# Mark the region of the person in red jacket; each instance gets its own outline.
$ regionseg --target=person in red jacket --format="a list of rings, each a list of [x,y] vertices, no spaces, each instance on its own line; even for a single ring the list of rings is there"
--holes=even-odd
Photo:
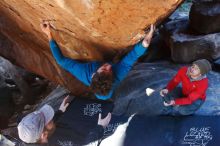
[[[209,61],[205,59],[199,59],[201,60],[194,61],[190,67],[182,67],[174,77],[168,84],[165,89],[162,89],[159,94],[163,97],[164,101],[164,107],[165,105],[164,111],[166,114],[177,115],[190,115],[194,113],[195,113],[195,111],[199,109],[204,102],[206,98],[206,91],[208,87],[208,79],[206,75],[211,69],[211,65]],[[177,85],[181,83],[182,84],[182,88],[177,86]]]

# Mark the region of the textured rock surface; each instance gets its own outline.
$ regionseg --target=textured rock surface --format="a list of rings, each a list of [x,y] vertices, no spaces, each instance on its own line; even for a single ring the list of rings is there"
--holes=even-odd
[[[192,7],[190,13],[190,27],[197,32],[201,34],[206,34],[220,32],[220,1],[218,0],[219,1],[212,0],[214,1],[207,1],[199,2],[195,2]]]
[[[0,58],[0,129],[7,127],[8,123],[8,119],[11,119],[17,113],[21,112],[21,111],[26,104],[34,104],[37,100],[42,98],[43,93],[45,93],[46,94],[49,90],[48,85],[48,81],[39,77],[20,68],[11,64],[9,61],[1,57]]]
[[[40,30],[39,23],[43,20],[49,20],[56,28],[54,34],[61,47],[64,54],[72,58],[87,60],[98,60],[111,59],[114,54],[120,49],[132,45],[134,36],[140,36],[144,33],[144,29],[148,27],[152,23],[158,22],[167,17],[183,0],[157,0],[137,0],[133,1],[115,0],[111,1],[97,0],[92,1],[90,0],[49,0],[19,0],[0,0],[0,31],[1,35],[0,44],[0,54],[29,70],[56,82],[64,85],[75,93],[81,94],[86,89],[77,80],[64,71],[59,68],[52,57],[49,49],[47,39]]]
[[[204,35],[195,35],[189,28],[188,19],[181,19],[183,20],[178,20],[170,22],[164,25],[164,27],[161,32],[166,43],[169,47],[171,50],[171,55],[172,59],[174,62],[183,63],[190,63],[195,60],[202,58],[205,58],[211,61],[216,59],[220,57],[220,33],[216,33]]]

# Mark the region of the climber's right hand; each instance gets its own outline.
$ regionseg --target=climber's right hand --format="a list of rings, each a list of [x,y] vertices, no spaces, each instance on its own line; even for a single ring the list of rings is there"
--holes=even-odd
[[[146,48],[148,48],[151,42],[155,29],[155,25],[151,24],[150,29],[150,30],[145,36],[142,42],[142,46]]]

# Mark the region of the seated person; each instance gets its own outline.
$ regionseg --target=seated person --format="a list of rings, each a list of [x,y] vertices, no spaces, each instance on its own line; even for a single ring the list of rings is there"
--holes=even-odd
[[[69,105],[69,103],[67,103],[68,99],[68,97],[66,97],[60,106],[59,110],[55,113],[52,107],[46,104],[42,108],[27,115],[21,120],[17,127],[18,129],[18,133],[19,137],[22,141],[26,143],[31,144],[35,143],[42,144],[48,143],[48,139],[53,133],[55,129],[55,124],[57,120],[66,110],[66,109]],[[103,119],[101,119],[101,114],[99,114],[98,122],[97,127],[96,127],[90,132],[86,138],[87,141],[90,142],[98,139],[103,136],[104,130],[104,129],[109,123],[111,119],[111,115],[109,112],[108,115]]]
[[[165,114],[178,115],[190,115],[194,113],[199,109],[204,102],[206,98],[206,91],[208,87],[208,79],[206,75],[211,69],[211,65],[208,60],[204,59],[194,61],[190,67],[182,67],[175,76],[168,84],[165,89],[160,90],[160,94],[164,99],[164,106],[165,104],[164,112]],[[180,83],[182,84],[182,88],[176,86]]]

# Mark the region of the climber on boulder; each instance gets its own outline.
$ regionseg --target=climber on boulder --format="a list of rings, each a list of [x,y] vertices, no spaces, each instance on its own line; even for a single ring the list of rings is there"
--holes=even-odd
[[[204,102],[206,98],[206,91],[208,87],[208,79],[206,75],[211,69],[211,65],[209,61],[205,59],[199,59],[201,60],[194,61],[190,67],[182,67],[175,76],[168,84],[165,89],[162,89],[159,94],[163,97],[164,101],[164,112],[165,114],[178,115],[190,115],[194,113],[199,109]],[[180,83],[182,84],[182,88],[176,86]]]
[[[41,25],[41,27],[42,31],[46,34],[49,40],[49,42],[50,48],[54,57],[56,61],[61,67],[69,72],[82,82],[87,86],[90,86],[91,89],[95,95],[98,99],[106,100],[111,98],[114,91],[118,86],[120,82],[124,79],[132,67],[133,65],[138,59],[141,56],[147,51],[149,46],[155,29],[154,25],[151,25],[150,31],[146,34],[143,40],[135,45],[134,47],[122,60],[115,64],[111,63],[107,63],[99,62],[95,61],[86,63],[82,63],[76,60],[63,56],[63,55],[59,47],[55,41],[51,32],[52,27],[53,28],[49,22],[44,21]]]

